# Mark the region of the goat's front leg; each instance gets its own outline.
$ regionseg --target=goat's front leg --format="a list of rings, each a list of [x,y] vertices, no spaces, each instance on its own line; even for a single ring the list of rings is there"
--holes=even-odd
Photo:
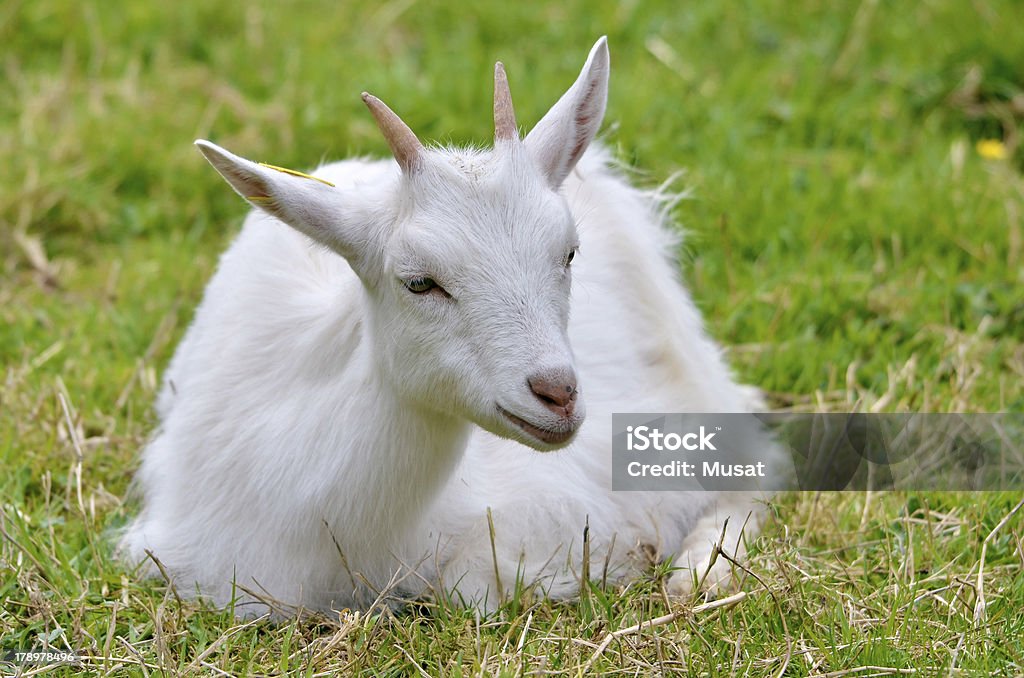
[[[698,587],[712,594],[728,588],[732,582],[733,564],[722,556],[714,557],[719,547],[735,561],[743,562],[746,552],[746,538],[753,539],[758,533],[766,508],[762,501],[752,494],[744,492],[725,492],[720,495],[684,540],[674,564],[675,569],[667,584],[669,595],[688,598]]]

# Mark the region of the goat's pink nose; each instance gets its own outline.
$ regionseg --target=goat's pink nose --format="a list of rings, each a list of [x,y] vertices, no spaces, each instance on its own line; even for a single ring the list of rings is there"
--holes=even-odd
[[[570,369],[563,369],[544,372],[528,378],[528,383],[531,389],[541,402],[552,412],[563,417],[569,417],[573,412],[578,395],[576,374]]]

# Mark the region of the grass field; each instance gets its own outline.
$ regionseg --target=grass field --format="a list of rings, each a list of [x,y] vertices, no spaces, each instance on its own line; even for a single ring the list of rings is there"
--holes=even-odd
[[[1024,6],[1011,0],[827,3],[808,0],[712,3],[569,0],[551,4],[386,2],[223,2],[135,3],[10,0],[0,6],[0,529],[0,636],[3,648],[51,646],[79,650],[90,673],[244,675],[617,673],[621,674],[1020,675],[1024,670],[1024,511],[1014,513],[1020,494],[792,494],[779,497],[741,585],[748,597],[729,607],[667,601],[657,572],[621,591],[593,584],[577,602],[511,601],[494,618],[430,604],[384,614],[241,624],[224,613],[182,602],[161,582],[140,582],[113,559],[109,536],[135,509],[123,500],[142,444],[154,424],[151,408],[161,374],[224,247],[238,230],[245,208],[192,147],[194,137],[208,137],[244,155],[291,167],[387,149],[358,96],[364,88],[386,99],[424,139],[484,143],[491,137],[490,70],[500,57],[508,69],[520,124],[532,125],[571,82],[595,37],[608,34],[614,65],[605,140],[652,187],[679,169],[692,194],[674,212],[689,234],[681,257],[686,279],[741,379],[765,389],[775,409],[1016,412],[1024,409],[1024,69]],[[618,634],[598,653],[604,638],[648,619],[659,624]]]

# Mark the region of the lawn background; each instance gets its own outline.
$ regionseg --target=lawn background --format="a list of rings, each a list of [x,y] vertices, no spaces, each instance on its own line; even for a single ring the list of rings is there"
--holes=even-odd
[[[388,2],[70,2],[9,0],[0,7],[0,549],[0,636],[3,648],[51,645],[82,651],[91,672],[328,675],[332,672],[453,674],[606,671],[873,675],[891,670],[1018,674],[1024,670],[1024,512],[1012,514],[1020,494],[787,495],[779,498],[742,587],[750,597],[731,607],[688,613],[654,628],[619,637],[587,665],[605,634],[670,611],[657,574],[622,591],[591,586],[579,602],[512,601],[494,618],[432,605],[391,613],[241,626],[226,614],[180,603],[162,582],[139,582],[111,557],[109,535],[135,508],[123,502],[139,448],[154,425],[152,406],[160,375],[245,207],[191,147],[193,138],[207,137],[247,157],[295,168],[387,149],[358,95],[366,89],[386,99],[423,139],[486,144],[491,136],[491,72],[495,59],[506,63],[520,124],[530,127],[571,83],[595,38],[607,33],[614,65],[604,140],[653,187],[678,171],[690,194],[673,213],[689,234],[680,255],[686,281],[741,379],[766,389],[773,408],[896,411],[1020,411],[1024,405],[1024,148],[1024,5],[1009,1],[821,3],[810,0],[708,3],[573,0],[549,4]]]

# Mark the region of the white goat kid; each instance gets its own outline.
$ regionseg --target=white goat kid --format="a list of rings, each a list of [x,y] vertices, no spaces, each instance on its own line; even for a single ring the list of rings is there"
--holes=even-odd
[[[741,550],[740,530],[757,509],[750,495],[611,491],[611,413],[617,411],[748,411],[746,391],[732,381],[670,261],[671,237],[656,199],[629,186],[599,147],[583,155],[603,120],[610,60],[603,37],[593,48],[579,78],[524,140],[520,140],[502,65],[495,70],[495,149],[488,151],[424,148],[405,124],[377,98],[363,95],[398,162],[354,160],[323,166],[312,177],[245,160],[203,140],[196,145],[233,188],[256,207],[221,263],[167,372],[157,407],[162,425],[144,452],[139,476],[144,508],[122,537],[122,552],[155,573],[157,559],[182,593],[196,593],[244,614],[262,613],[274,600],[319,610],[369,606],[378,598],[447,592],[480,607],[492,607],[518,582],[537,585],[550,596],[573,596],[583,571],[583,534],[589,523],[589,555],[612,580],[632,574],[650,558],[680,557],[670,588],[684,593],[707,566],[727,518],[726,550]],[[720,558],[707,579],[713,586],[729,575],[729,564]]]

